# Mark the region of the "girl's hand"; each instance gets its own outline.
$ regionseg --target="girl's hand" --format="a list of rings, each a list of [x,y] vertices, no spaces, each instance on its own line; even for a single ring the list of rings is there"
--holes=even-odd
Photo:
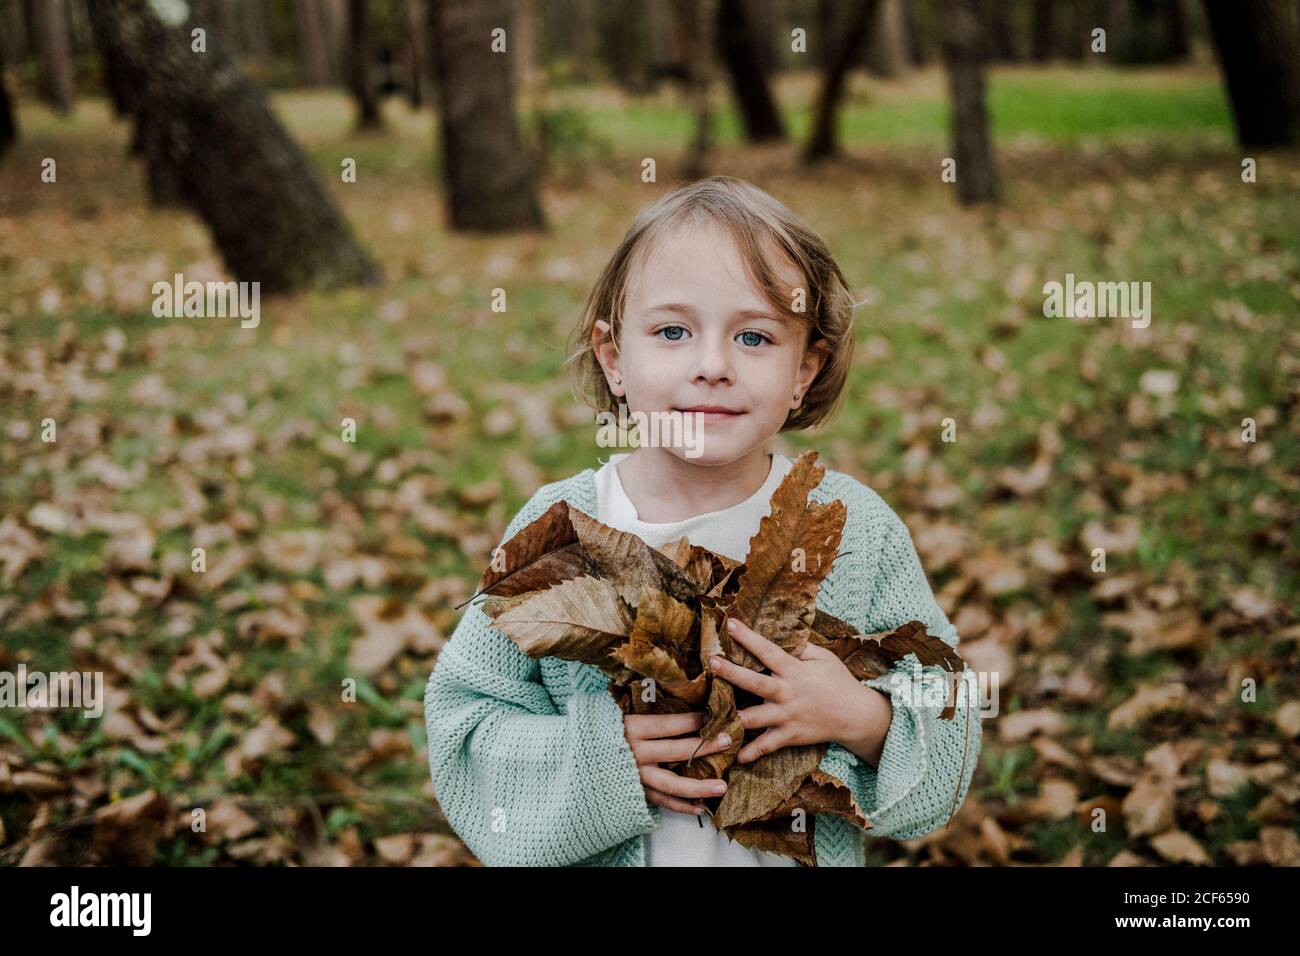
[[[699,756],[726,750],[732,744],[725,734],[719,736],[713,745],[700,748],[703,739],[698,736],[682,738],[674,736],[702,728],[707,723],[707,715],[702,711],[665,715],[643,714],[624,714],[624,731],[635,758],[648,801],[665,808],[688,814],[700,815],[706,809],[683,798],[719,797],[726,792],[726,782],[717,779],[701,780],[685,777],[658,766],[661,762],[673,762],[690,758],[699,747]]]
[[[873,750],[878,760],[879,747],[863,746],[868,737],[882,744],[889,725],[888,696],[861,684],[836,655],[810,641],[797,658],[734,618],[728,618],[728,633],[772,672],[764,675],[715,655],[710,661],[711,670],[732,684],[761,696],[766,702],[738,711],[745,730],[768,728],[738,752],[737,761],[745,764],[783,747],[835,741],[862,755],[863,750]]]

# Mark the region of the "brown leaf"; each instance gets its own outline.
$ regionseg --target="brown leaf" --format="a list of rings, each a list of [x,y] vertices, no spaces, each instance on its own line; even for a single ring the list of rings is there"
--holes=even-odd
[[[816,462],[815,451],[801,454],[772,496],[770,513],[761,519],[758,530],[751,539],[738,591],[728,613],[794,656],[799,656],[810,637],[817,592],[835,559],[847,512],[843,502],[809,503],[808,494],[821,483],[825,468]],[[747,652],[739,663],[758,670]]]
[[[728,790],[723,796],[714,818],[715,827],[725,828],[766,816],[796,793],[809,774],[819,766],[827,751],[827,744],[784,747],[762,756],[748,764],[734,764],[728,776]]]
[[[609,651],[628,637],[632,628],[632,615],[614,585],[604,579],[584,576],[567,580],[534,594],[527,599],[499,614],[494,621],[494,627],[507,634],[526,653],[535,658],[554,656],[600,665],[610,663]]]

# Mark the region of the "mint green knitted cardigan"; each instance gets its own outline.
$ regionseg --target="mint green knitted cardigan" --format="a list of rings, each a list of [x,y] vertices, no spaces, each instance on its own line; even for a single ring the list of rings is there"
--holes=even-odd
[[[595,665],[526,656],[476,605],[470,605],[442,650],[424,693],[430,772],[439,803],[453,830],[484,865],[567,866],[646,866],[646,837],[658,827],[661,809],[647,801],[618,707],[607,690],[607,678]],[[954,719],[937,719],[947,693],[917,692],[943,678],[937,665],[923,668],[911,653],[885,675],[862,682],[890,695],[894,713],[877,768],[832,742],[819,768],[845,782],[871,825],[865,829],[832,815],[814,815],[815,856],[818,866],[863,866],[865,861],[864,837],[918,838],[944,825],[964,800],[980,753],[982,738],[976,694],[960,694]],[[827,468],[810,501],[843,500],[848,510],[838,558],[819,589],[816,606],[867,633],[882,632],[914,619],[956,648],[958,634],[934,599],[906,525],[879,495],[846,473]],[[593,468],[540,488],[509,523],[502,543],[561,498],[593,517],[598,513]]]

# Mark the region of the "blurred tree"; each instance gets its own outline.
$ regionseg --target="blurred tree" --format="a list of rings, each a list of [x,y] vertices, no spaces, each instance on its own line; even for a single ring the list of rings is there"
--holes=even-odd
[[[192,20],[203,26],[210,36],[218,36],[228,52],[234,54],[240,50],[242,41],[237,25],[238,13],[233,0],[191,0]]]
[[[684,51],[684,64],[687,70],[686,88],[695,116],[695,129],[685,163],[684,174],[687,179],[695,179],[704,176],[713,144],[713,123],[710,93],[713,76],[713,55],[717,41],[715,35],[718,22],[718,0],[672,0],[673,26],[678,36],[679,47]]]
[[[104,86],[118,116],[131,117],[133,124],[130,151],[132,155],[143,155],[145,162],[147,192],[152,204],[163,207],[184,205],[184,201],[179,173],[176,169],[158,130],[149,125],[147,114],[133,109],[143,89],[129,71],[128,65],[120,53],[110,42],[110,36],[104,20],[105,9],[92,4],[89,9],[93,28],[92,35],[101,59]]]
[[[993,155],[985,97],[984,65],[987,59],[986,27],[977,0],[944,0],[945,29],[944,60],[949,82],[956,175],[959,200],[965,204],[997,201],[1000,189]]]
[[[8,85],[6,69],[6,51],[4,42],[0,42],[0,158],[6,153],[17,139],[18,131],[16,114],[11,97]]]
[[[259,281],[268,294],[308,286],[332,286],[377,281],[377,271],[342,219],[302,152],[274,118],[261,91],[239,71],[218,40],[209,43],[204,54],[193,52],[189,26],[178,17],[164,24],[147,0],[97,0],[90,8],[96,31],[132,89],[130,108],[147,136],[146,151],[152,169],[155,159],[165,162],[187,204],[205,221],[229,269],[241,281]]]
[[[39,49],[40,78],[39,89],[42,97],[60,112],[66,114],[72,110],[74,95],[74,69],[68,12],[65,0],[42,0],[31,7]]]
[[[1055,48],[1053,13],[1053,0],[1033,0],[1032,7],[1031,48],[1031,56],[1034,61],[1043,62],[1052,58]]]
[[[459,230],[507,231],[544,228],[545,222],[537,194],[535,164],[524,144],[515,114],[511,59],[516,53],[511,25],[511,0],[429,0],[431,46],[438,82],[442,167],[446,184],[450,226]],[[505,52],[493,53],[494,29],[505,28]]]
[[[981,5],[984,18],[984,36],[986,41],[987,59],[995,61],[1014,61],[1020,59],[1021,55],[1008,0],[982,0]]]
[[[349,20],[348,69],[349,86],[357,108],[357,129],[362,130],[380,130],[383,126],[372,68],[368,7],[368,0],[349,0],[348,9]]]
[[[536,0],[514,0],[515,25],[513,33],[515,77],[524,110],[532,107],[539,80],[540,45],[538,15]]]
[[[425,28],[427,17],[424,6],[424,0],[404,0],[403,11],[409,36],[408,54],[408,102],[413,109],[419,109],[424,105],[429,65]]]
[[[836,0],[822,0],[818,7],[819,35],[814,42],[824,49],[824,66],[821,87],[815,108],[812,132],[804,153],[805,162],[812,163],[837,155],[839,150],[838,143],[837,119],[849,69],[859,56],[870,25],[875,17],[880,0],[851,0],[847,4]]]
[[[772,94],[755,27],[757,22],[752,5],[744,0],[719,0],[717,35],[720,56],[727,69],[733,93],[740,110],[749,142],[785,141],[785,132],[778,108]]]
[[[1300,43],[1297,39],[1297,6],[1290,0],[1261,0],[1240,4],[1217,0],[1204,0],[1210,29],[1229,95],[1239,144],[1250,147],[1290,146],[1300,142]]]
[[[883,77],[895,77],[909,69],[912,62],[912,42],[909,32],[910,27],[906,10],[907,0],[882,0],[878,7],[874,24],[869,29],[869,38],[866,44],[865,66],[872,74]]]
[[[334,79],[330,49],[329,30],[326,23],[326,13],[319,0],[295,0],[295,10],[306,83],[313,86],[328,86]]]

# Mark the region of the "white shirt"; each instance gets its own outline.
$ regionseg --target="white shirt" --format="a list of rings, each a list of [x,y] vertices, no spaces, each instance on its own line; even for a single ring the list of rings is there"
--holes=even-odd
[[[633,533],[654,548],[686,536],[690,543],[743,562],[762,517],[770,512],[770,498],[794,462],[780,454],[772,454],[768,479],[750,498],[726,509],[667,523],[641,522],[634,506],[625,493],[615,466],[631,453],[614,454],[595,474],[598,511],[597,520],[618,530]],[[706,818],[658,807],[662,822],[647,839],[647,866],[798,866],[798,862],[782,855],[744,847],[713,826]]]

